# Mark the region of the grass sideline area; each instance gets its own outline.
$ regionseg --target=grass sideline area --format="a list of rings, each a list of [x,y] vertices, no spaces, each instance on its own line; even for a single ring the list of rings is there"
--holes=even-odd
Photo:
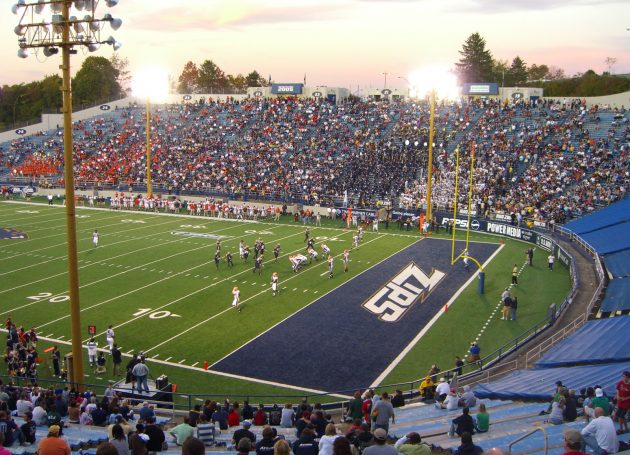
[[[268,401],[284,402],[281,396],[303,397],[306,391],[218,375],[203,370],[204,362],[213,363],[314,300],[417,240],[419,233],[398,230],[395,223],[377,233],[366,231],[362,249],[351,253],[350,272],[342,274],[338,255],[351,244],[352,231],[341,227],[340,221],[323,220],[322,227],[309,226],[318,243],[327,242],[338,261],[337,274],[332,280],[319,275],[325,271],[325,262],[314,263],[296,275],[291,274],[287,254],[304,250],[304,227],[287,215],[279,222],[236,222],[204,217],[168,216],[129,211],[94,210],[78,207],[77,212],[82,319],[86,342],[88,324],[96,325],[99,347],[105,346],[104,330],[112,323],[116,329],[117,341],[125,354],[145,350],[153,377],[165,373],[178,387],[178,392],[206,394],[230,398],[266,396]],[[513,293],[519,297],[518,321],[500,321],[500,312],[492,315],[502,290],[510,283],[512,264],[524,265],[526,243],[505,239],[505,246],[487,267],[485,295],[478,295],[476,280],[464,290],[451,307],[383,380],[383,385],[421,378],[434,362],[444,369],[452,368],[455,355],[463,356],[471,340],[478,338],[484,355],[491,352],[542,320],[550,303],[560,303],[571,287],[568,270],[557,261],[554,272],[547,270],[546,253],[536,249],[533,267],[524,267]],[[0,243],[1,317],[10,317],[19,325],[38,327],[38,334],[57,341],[63,354],[69,351],[70,328],[67,303],[67,273],[64,211],[57,205],[0,203],[0,227],[25,231],[28,240],[5,240]],[[259,236],[266,242],[266,262],[262,275],[253,274],[253,253],[246,265],[238,257],[238,243],[242,238],[250,247]],[[223,236],[222,255],[229,249],[234,255],[234,269],[229,269],[223,261],[218,271],[214,264],[215,238],[198,235]],[[241,286],[242,315],[230,310],[232,286]],[[281,295],[272,298],[269,284],[272,270],[280,273]],[[110,378],[110,364],[106,375],[96,377],[86,367],[86,383],[106,384]],[[472,233],[471,241],[501,242],[499,237]],[[276,243],[282,244],[281,258],[274,264],[271,251]],[[92,232],[97,228],[101,235],[99,247],[92,247]],[[39,368],[42,379],[50,375],[46,368]],[[349,351],[349,362],[370,360],[352,357]],[[191,235],[172,235],[182,231]],[[331,349],[345,349],[334,344]]]

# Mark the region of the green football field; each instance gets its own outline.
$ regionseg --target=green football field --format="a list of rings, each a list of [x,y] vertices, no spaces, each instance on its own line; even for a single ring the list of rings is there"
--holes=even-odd
[[[297,274],[292,273],[288,255],[305,252],[304,227],[286,217],[279,222],[251,222],[78,207],[77,216],[82,342],[89,340],[88,325],[95,325],[99,347],[106,347],[105,330],[110,323],[115,327],[117,344],[127,356],[144,350],[153,378],[164,373],[179,387],[177,392],[236,397],[263,395],[270,401],[280,401],[279,396],[304,396],[310,392],[261,381],[253,381],[204,370],[205,361],[211,365],[321,296],[418,240],[418,233],[400,231],[392,226],[378,233],[366,232],[360,250],[352,251],[348,274],[342,271],[340,254],[351,245],[353,231],[340,228],[339,222],[325,222],[323,227],[309,226],[319,252],[322,241],[328,244],[336,261],[336,275],[329,280],[324,260],[307,265]],[[519,320],[506,324],[495,311],[501,290],[509,284],[512,264],[524,264],[526,244],[509,240],[486,268],[486,293],[478,296],[475,280],[399,363],[381,382],[386,385],[420,378],[436,361],[444,370],[452,367],[454,355],[464,355],[470,339],[478,339],[486,355],[542,320],[550,303],[560,303],[571,287],[567,270],[557,263],[557,271],[549,272],[542,252],[536,254],[534,267],[525,267],[513,292],[519,297]],[[26,233],[27,239],[0,240],[0,317],[10,317],[19,326],[36,327],[39,335],[47,339],[37,348],[42,349],[55,342],[64,354],[70,351],[70,324],[66,252],[65,211],[59,206],[2,202],[0,206],[0,228],[12,228]],[[267,246],[262,274],[253,273],[253,251],[247,263],[238,257],[239,240],[253,247],[255,239],[262,238]],[[229,268],[223,259],[217,270],[214,261],[216,238],[221,238],[223,257],[228,250],[234,254],[234,268]],[[104,384],[112,379],[110,364],[107,373],[97,376],[86,366],[86,384]],[[238,313],[231,307],[233,286],[240,287],[242,312]],[[272,271],[279,273],[281,294],[272,297],[270,282]],[[475,235],[472,240],[500,242],[498,237]],[[101,236],[98,247],[92,245],[92,233],[97,228]],[[281,245],[279,262],[273,260],[272,248]],[[46,378],[51,374],[42,365],[39,376]],[[370,359],[353,358],[349,351],[349,362],[362,362]],[[331,341],[331,349],[346,349]],[[358,336],[368,336],[355,327]]]

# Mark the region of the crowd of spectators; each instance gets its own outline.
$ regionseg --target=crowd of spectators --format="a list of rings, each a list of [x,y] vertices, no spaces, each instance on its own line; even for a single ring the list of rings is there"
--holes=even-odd
[[[380,200],[398,200],[402,207],[415,208],[425,206],[429,109],[425,102],[402,102],[354,101],[339,105],[290,97],[165,106],[152,116],[152,177],[154,186],[175,192],[185,191],[236,196],[250,194],[277,200],[298,198],[304,202],[328,204],[348,196],[351,204],[373,206]],[[438,104],[435,117],[433,202],[444,209],[452,204],[455,170],[454,145],[460,145],[460,203],[467,201],[469,156],[473,141],[475,145],[474,201],[480,213],[520,214],[556,223],[621,198],[627,190],[628,180],[630,128],[625,110],[603,111],[595,107],[587,109],[579,102],[505,103],[489,100]],[[75,170],[77,185],[143,185],[146,178],[145,117],[142,109],[130,107],[106,116],[75,122]],[[0,148],[3,166],[17,176],[57,174],[62,184],[62,138],[60,130],[41,137],[19,139]]]

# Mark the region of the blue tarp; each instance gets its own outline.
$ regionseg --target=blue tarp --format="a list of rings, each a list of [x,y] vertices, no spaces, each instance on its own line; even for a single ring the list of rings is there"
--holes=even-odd
[[[579,235],[598,230],[624,222],[630,221],[630,197],[628,197],[592,214],[571,222],[567,223],[564,227]]]
[[[605,296],[600,309],[603,312],[609,312],[630,310],[630,278],[620,278],[618,279],[611,280],[607,287]]]
[[[587,242],[600,254],[605,254],[618,252],[623,250],[630,249],[630,220],[629,222],[625,222],[609,227],[583,234],[580,234],[580,237]]]
[[[617,317],[589,321],[571,335],[557,344],[536,363],[536,367],[552,367],[583,363],[602,363],[609,362],[630,361],[630,316],[621,316]]]
[[[630,277],[630,250],[626,250],[617,253],[605,255],[604,260],[605,264],[608,271],[613,277],[613,278]]]
[[[624,371],[630,370],[630,362],[582,366],[550,368],[537,368],[526,370],[518,370],[501,379],[488,384],[480,384],[474,388],[475,395],[479,398],[522,400],[550,400],[555,388],[555,383],[560,380],[568,388],[578,390],[596,385],[602,386],[608,396],[613,396],[615,392],[615,387]]]

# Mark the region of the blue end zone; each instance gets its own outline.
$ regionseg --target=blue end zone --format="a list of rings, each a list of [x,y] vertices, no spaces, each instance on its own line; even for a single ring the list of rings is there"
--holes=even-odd
[[[451,241],[436,239],[427,239],[417,242],[337,288],[212,366],[213,370],[307,388],[331,391],[341,391],[371,384],[391,363],[474,272],[475,268],[471,262],[470,271],[465,271],[461,260],[451,267]],[[498,244],[470,243],[470,254],[482,263],[498,248]],[[409,271],[413,262],[427,275],[424,285],[417,275],[401,278],[400,272]],[[393,310],[388,310],[379,315],[362,307],[369,300],[373,300],[372,309],[392,306]],[[419,297],[405,300],[410,294],[414,295],[424,290]],[[407,309],[402,316],[395,308]],[[458,242],[459,251],[463,250],[463,242]],[[398,275],[397,283],[389,283]],[[385,321],[398,318],[394,323]],[[427,284],[427,280],[438,281]]]

